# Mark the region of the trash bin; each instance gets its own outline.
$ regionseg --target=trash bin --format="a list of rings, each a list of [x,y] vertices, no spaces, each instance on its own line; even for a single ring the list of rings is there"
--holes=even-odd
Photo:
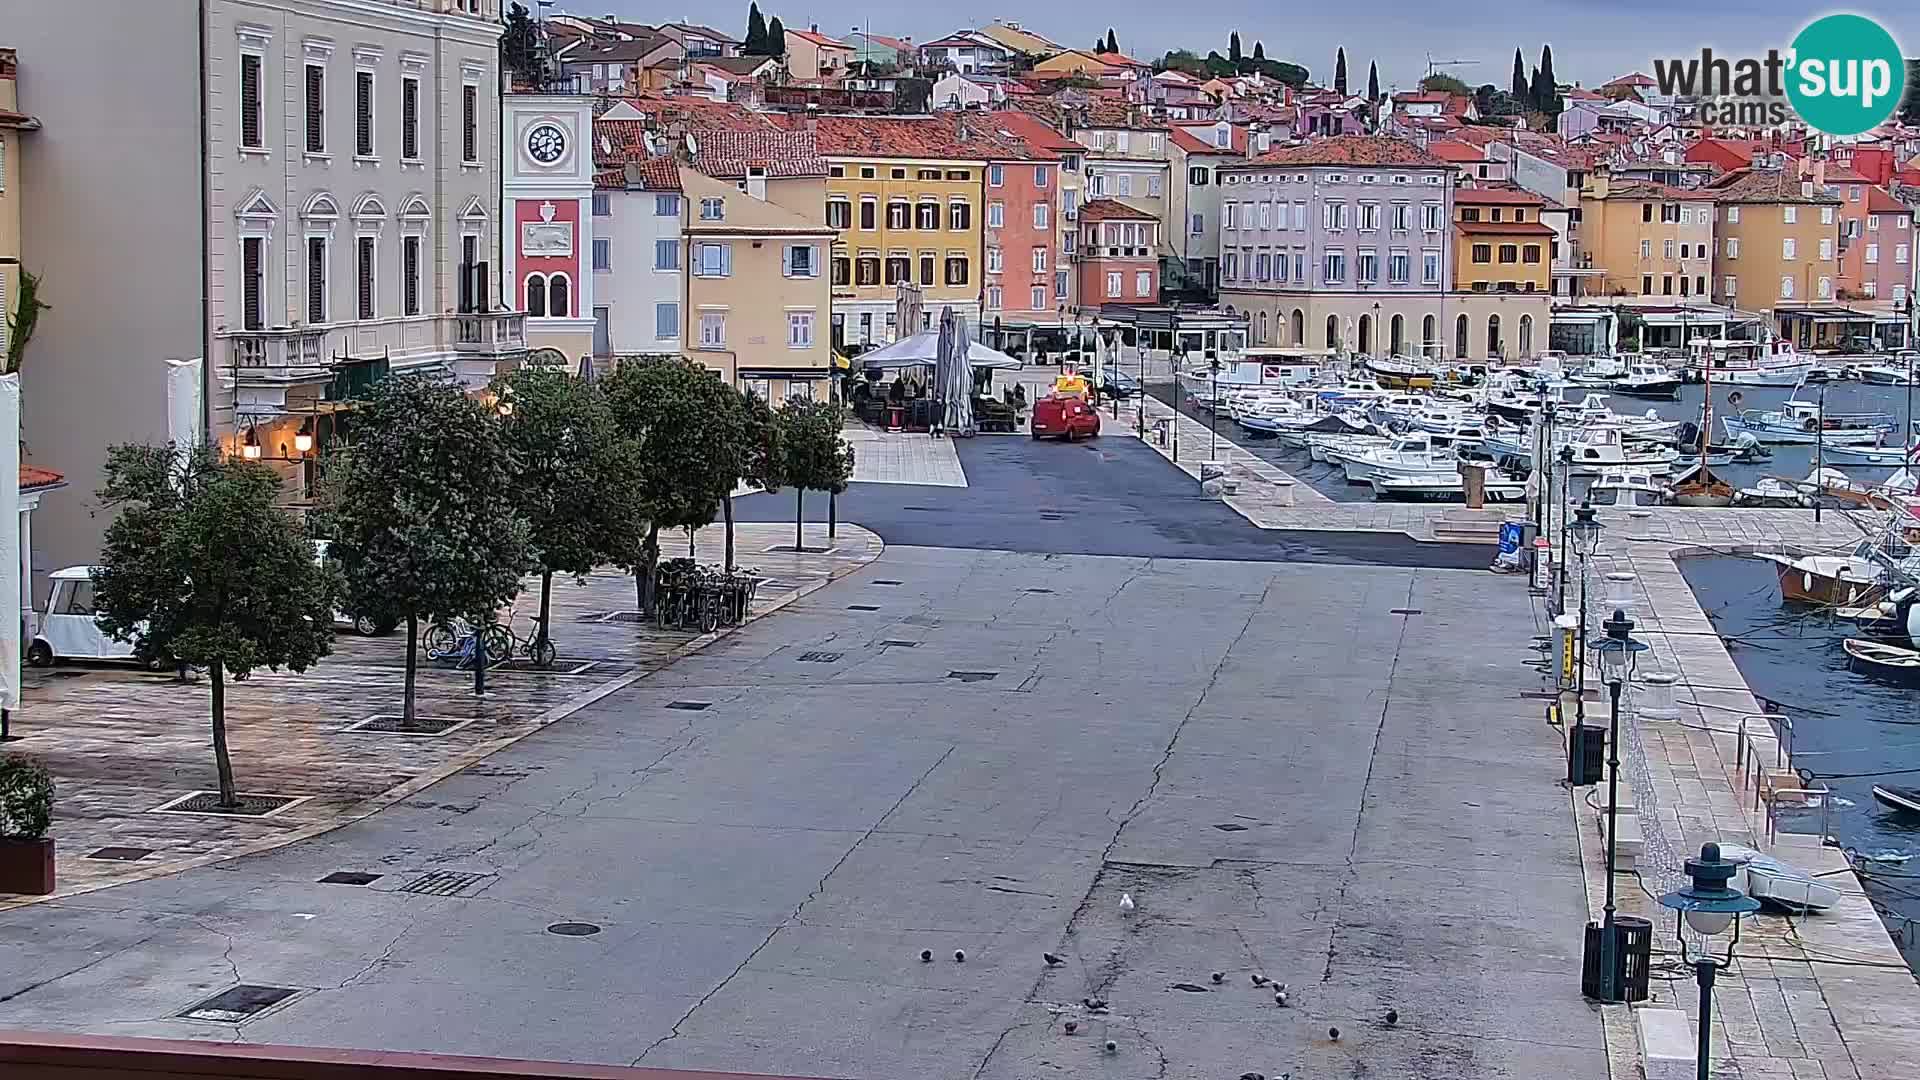
[[[1616,983],[1625,1002],[1647,1001],[1649,993],[1653,925],[1648,919],[1616,914],[1614,925],[1616,940],[1615,963]],[[1598,999],[1600,995],[1601,946],[1605,928],[1599,924],[1590,922],[1585,929],[1583,956],[1582,991],[1587,997]]]
[[[1485,485],[1486,467],[1478,464],[1462,463],[1457,467],[1462,479],[1466,506],[1471,509],[1482,509],[1485,504]]]
[[[1155,437],[1158,443],[1162,447],[1168,446],[1170,442],[1170,435],[1172,422],[1171,418],[1156,419],[1154,423],[1155,431]]]

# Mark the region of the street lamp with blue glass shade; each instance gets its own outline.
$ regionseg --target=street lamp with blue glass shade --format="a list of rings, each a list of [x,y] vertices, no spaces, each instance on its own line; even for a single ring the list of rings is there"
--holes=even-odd
[[[1717,843],[1703,844],[1699,858],[1685,861],[1689,884],[1658,898],[1661,905],[1675,912],[1675,932],[1682,948],[1682,958],[1694,967],[1700,993],[1697,1052],[1697,1080],[1710,1080],[1710,1034],[1713,984],[1718,971],[1731,966],[1734,948],[1738,941],[1741,917],[1758,910],[1760,903],[1729,884],[1740,866],[1722,859]],[[1733,930],[1723,958],[1716,958],[1705,947],[1698,956],[1694,956],[1681,929],[1682,924],[1706,938],[1718,937],[1731,926]]]

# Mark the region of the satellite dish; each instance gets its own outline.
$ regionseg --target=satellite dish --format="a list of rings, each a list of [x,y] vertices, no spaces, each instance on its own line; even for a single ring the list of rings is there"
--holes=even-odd
[[[684,136],[684,140],[687,151],[690,157],[698,155],[698,144],[696,138],[691,132],[687,132]]]

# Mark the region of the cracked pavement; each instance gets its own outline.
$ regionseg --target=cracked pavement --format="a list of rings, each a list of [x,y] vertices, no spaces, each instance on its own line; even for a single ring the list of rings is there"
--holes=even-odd
[[[1108,1077],[1333,1076],[1468,1078],[1607,1075],[1599,1021],[1577,993],[1583,893],[1555,735],[1542,724],[1521,645],[1532,629],[1522,583],[1470,571],[1209,558],[1202,537],[1180,558],[891,545],[879,562],[376,815],[307,843],[209,868],[0,914],[0,1026],[823,1076],[1013,1079],[1066,1070]],[[237,980],[302,988],[298,997],[241,1026],[167,1018]],[[466,896],[430,896],[398,890],[430,869],[487,874]],[[384,875],[364,889],[317,882],[337,869]],[[1278,1008],[1253,973],[1290,985],[1290,1008]],[[591,938],[546,933],[561,920],[599,924]],[[1083,452],[1022,441],[992,454]],[[806,651],[841,652],[835,663],[799,662]],[[1037,483],[1066,464],[1035,457]],[[996,672],[991,681],[959,682],[952,671]],[[979,500],[1032,496],[972,487]]]

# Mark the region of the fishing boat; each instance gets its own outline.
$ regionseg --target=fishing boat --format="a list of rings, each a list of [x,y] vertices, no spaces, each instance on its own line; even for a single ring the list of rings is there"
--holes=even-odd
[[[1870,364],[1857,367],[1851,369],[1854,375],[1860,382],[1871,385],[1900,386],[1912,385],[1912,365]]]
[[[1856,482],[1840,469],[1816,466],[1800,484],[1801,491],[1813,497],[1825,499],[1827,505],[1838,504],[1845,507],[1878,510],[1888,510],[1893,504],[1886,494],[1869,485]]]
[[[1739,489],[1734,496],[1733,505],[1742,507],[1765,508],[1803,508],[1810,505],[1811,500],[1796,484],[1776,477],[1763,477],[1752,486]]]
[[[1682,381],[1678,375],[1658,362],[1647,359],[1635,359],[1628,364],[1625,372],[1611,382],[1611,389],[1616,393],[1633,397],[1651,399],[1678,400]]]
[[[1893,417],[1880,413],[1854,413],[1840,414],[1825,412],[1817,402],[1791,399],[1772,410],[1748,409],[1722,419],[1722,424],[1729,437],[1747,432],[1763,443],[1780,444],[1822,444],[1838,446],[1861,444],[1878,444],[1894,427]]]
[[[1709,467],[1696,463],[1675,474],[1667,490],[1667,497],[1670,504],[1683,507],[1706,508],[1722,508],[1731,506],[1737,493],[1733,486],[1713,475]]]
[[[1792,556],[1776,553],[1761,553],[1758,557],[1775,565],[1783,600],[1787,603],[1823,606],[1859,607],[1876,602],[1885,595],[1886,570],[1884,560],[1876,558],[1873,544],[1864,541],[1846,555],[1821,554]]]
[[[1767,907],[1795,914],[1826,911],[1838,904],[1842,896],[1841,890],[1803,869],[1752,848],[1731,844],[1721,844],[1722,858],[1737,865],[1739,869],[1732,884]]]
[[[1614,506],[1634,508],[1661,506],[1665,489],[1656,479],[1651,470],[1622,468],[1602,471],[1599,477],[1587,490],[1587,499],[1596,507]]]
[[[1673,448],[1625,439],[1619,430],[1609,427],[1589,427],[1579,432],[1577,436],[1566,444],[1573,452],[1572,472],[1583,475],[1597,474],[1606,466],[1641,466],[1660,472],[1669,471],[1678,453]]]
[[[1456,471],[1452,473],[1436,473],[1417,475],[1385,476],[1377,474],[1368,480],[1376,498],[1382,501],[1405,500],[1465,501],[1465,481]],[[1525,500],[1525,482],[1496,477],[1490,471],[1484,482],[1483,493],[1487,502],[1511,502]]]
[[[1576,371],[1566,373],[1566,380],[1576,386],[1605,388],[1614,386],[1616,381],[1626,376],[1630,367],[1625,359],[1617,356],[1599,355],[1588,358],[1585,364]]]
[[[1823,447],[1820,455],[1824,461],[1840,464],[1876,467],[1896,467],[1905,465],[1911,450],[1898,446],[1879,446],[1845,445],[1841,446]]]
[[[1424,433],[1398,438],[1385,448],[1370,448],[1345,457],[1341,463],[1348,484],[1366,483],[1377,476],[1394,477],[1434,474],[1457,474],[1459,458],[1453,449],[1437,447],[1431,435]]]
[[[1879,801],[1893,808],[1912,813],[1920,813],[1920,788],[1900,785],[1876,784],[1871,789],[1874,797]],[[1851,645],[1853,639],[1849,639],[1848,644]]]
[[[1431,389],[1436,383],[1436,373],[1433,366],[1410,357],[1396,355],[1388,358],[1367,358],[1364,362],[1365,369],[1383,386],[1389,389]]]
[[[1790,340],[1775,338],[1765,341],[1701,338],[1693,340],[1688,357],[1689,368],[1701,372],[1703,379],[1731,385],[1785,387],[1797,386],[1805,379],[1813,364],[1812,358],[1798,352]]]
[[[1856,670],[1884,678],[1906,681],[1920,681],[1920,650],[1865,639],[1848,638],[1843,641],[1843,647]],[[1902,808],[1920,811],[1920,797],[1911,804]],[[1874,789],[1875,797],[1880,797],[1880,787]],[[1919,796],[1913,789],[1899,789]]]
[[[1307,449],[1309,438],[1315,436],[1336,436],[1379,435],[1378,428],[1362,420],[1358,420],[1341,413],[1328,413],[1297,428],[1282,428],[1276,434],[1277,441],[1291,449]]]

